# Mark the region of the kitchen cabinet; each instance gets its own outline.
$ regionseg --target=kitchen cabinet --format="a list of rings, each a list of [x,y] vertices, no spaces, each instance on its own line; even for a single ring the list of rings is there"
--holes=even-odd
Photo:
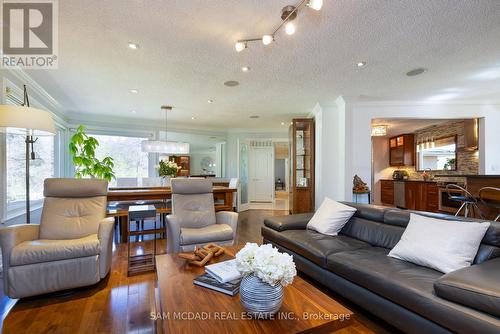
[[[438,190],[436,182],[428,182],[410,181],[405,183],[405,207],[408,209],[413,210],[433,212],[438,212]]]
[[[390,180],[382,180],[380,181],[381,187],[381,200],[382,204],[387,205],[394,205],[394,181]]]
[[[415,166],[415,155],[414,134],[403,134],[389,139],[389,162],[390,166]]]
[[[436,182],[412,181],[398,181],[404,183],[404,208],[411,210],[425,211],[430,212],[438,212],[439,200],[439,192]],[[392,206],[396,203],[395,197],[394,180],[381,180],[381,200],[382,204]],[[403,206],[402,204],[398,204],[399,206]]]

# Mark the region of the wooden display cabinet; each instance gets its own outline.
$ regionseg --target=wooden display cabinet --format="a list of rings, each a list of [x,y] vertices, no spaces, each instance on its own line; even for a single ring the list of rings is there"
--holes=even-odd
[[[315,147],[314,139],[315,135],[314,130],[314,119],[307,118],[293,120],[289,130],[290,142],[290,164],[289,211],[293,214],[309,212],[313,212],[315,208],[315,204],[314,200],[315,194],[315,187],[314,189],[315,177],[314,173],[315,165],[315,157],[314,153]]]
[[[389,139],[389,162],[390,166],[415,166],[415,155],[414,134],[404,134]]]
[[[175,162],[177,165],[181,167],[182,168],[178,171],[177,176],[181,177],[190,176],[190,157],[188,156],[172,156],[171,155],[170,160]]]

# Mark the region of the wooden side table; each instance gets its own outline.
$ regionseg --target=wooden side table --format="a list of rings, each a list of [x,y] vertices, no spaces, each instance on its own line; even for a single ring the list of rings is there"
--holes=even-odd
[[[129,275],[146,271],[151,271],[155,270],[156,243],[157,235],[163,232],[160,228],[157,227],[157,211],[155,205],[133,205],[128,208],[127,238],[128,248],[128,269],[127,274]],[[131,237],[135,237],[137,239],[138,236],[144,236],[146,235],[153,235],[153,248],[151,253],[146,253],[138,255],[131,255]],[[153,219],[154,224],[152,229],[145,229],[141,227],[135,230],[131,230],[131,223],[147,220],[148,219]],[[142,243],[145,244],[144,238],[142,238]],[[138,243],[136,239],[136,244]]]

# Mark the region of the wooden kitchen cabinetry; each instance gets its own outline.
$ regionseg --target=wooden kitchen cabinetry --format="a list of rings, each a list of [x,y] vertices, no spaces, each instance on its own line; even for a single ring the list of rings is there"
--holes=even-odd
[[[436,182],[429,182],[409,181],[405,183],[405,207],[408,209],[413,210],[433,212],[438,212],[438,190]]]
[[[381,200],[382,204],[391,206],[394,205],[394,181],[390,180],[382,180],[380,181],[381,187]]]
[[[415,155],[414,134],[403,134],[389,139],[389,162],[390,166],[415,166]]]
[[[438,212],[439,200],[439,193],[437,183],[433,182],[413,181],[404,181],[404,201],[406,209],[431,212]],[[394,180],[381,180],[381,200],[382,204],[390,206],[395,205],[395,201]]]

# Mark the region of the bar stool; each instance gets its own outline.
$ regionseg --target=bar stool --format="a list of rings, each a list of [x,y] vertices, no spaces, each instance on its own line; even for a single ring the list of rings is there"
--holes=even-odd
[[[457,217],[463,209],[464,211],[464,217],[469,217],[469,212],[473,212],[475,217],[476,213],[482,218],[484,218],[482,213],[477,204],[477,200],[475,199],[473,195],[464,188],[455,184],[449,184],[445,186],[449,199],[455,201],[462,203],[462,204],[458,210],[455,214]],[[462,194],[457,196],[456,192],[451,192],[454,190],[459,190]]]
[[[478,195],[481,202],[486,206],[490,208],[492,208],[498,212],[498,214],[494,220],[494,221],[498,221],[500,218],[500,201],[494,200],[487,196],[485,198],[485,194],[490,194],[494,192],[497,192],[500,199],[500,188],[492,187],[484,187],[479,190],[479,191]]]

